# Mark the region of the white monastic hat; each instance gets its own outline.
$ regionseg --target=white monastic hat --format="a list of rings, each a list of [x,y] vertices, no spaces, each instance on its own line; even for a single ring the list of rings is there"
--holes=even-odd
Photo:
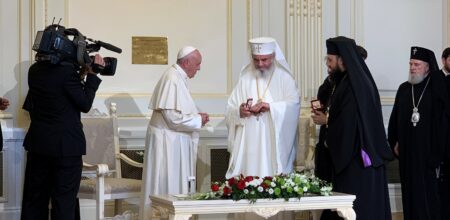
[[[197,50],[197,49],[191,46],[186,46],[182,48],[181,48],[178,53],[177,58],[177,59],[181,59],[188,55],[194,51]]]
[[[254,38],[249,40],[250,45],[251,47],[251,51],[253,55],[266,55],[274,53],[276,48],[276,40],[272,38],[266,37],[260,37],[258,38]]]
[[[251,54],[254,55],[266,55],[270,54],[275,53],[275,60],[279,62],[288,72],[291,72],[290,68],[286,60],[282,51],[277,42],[274,38],[268,37],[261,37],[257,38],[249,39],[249,43],[251,48]]]

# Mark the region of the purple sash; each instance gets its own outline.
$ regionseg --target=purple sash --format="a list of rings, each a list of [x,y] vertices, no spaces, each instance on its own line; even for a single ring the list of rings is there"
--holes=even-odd
[[[364,167],[368,167],[372,165],[371,160],[368,154],[362,149],[361,150],[361,156],[363,161]]]

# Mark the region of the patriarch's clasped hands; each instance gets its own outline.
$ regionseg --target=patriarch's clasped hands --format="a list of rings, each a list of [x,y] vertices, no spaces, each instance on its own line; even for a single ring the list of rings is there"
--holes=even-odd
[[[247,103],[243,103],[241,104],[239,109],[240,113],[240,117],[243,118],[249,117],[253,115],[254,116],[258,116],[262,113],[266,112],[270,110],[270,106],[269,103],[263,102],[258,102],[258,103],[252,106],[248,105]]]

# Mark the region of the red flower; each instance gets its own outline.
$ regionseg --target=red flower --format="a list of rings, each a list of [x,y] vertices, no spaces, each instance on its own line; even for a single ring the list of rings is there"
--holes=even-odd
[[[253,179],[253,177],[251,176],[247,176],[246,178],[245,176],[245,181],[248,182],[252,181]]]
[[[245,181],[241,180],[239,180],[237,184],[237,188],[240,190],[243,190],[245,187]]]
[[[213,192],[217,192],[219,189],[219,185],[215,184],[213,184],[212,186],[211,184],[211,189]]]
[[[231,186],[235,184],[235,178],[233,177],[229,179],[228,178],[228,182],[229,186]]]
[[[231,190],[231,189],[225,186],[223,189],[223,193],[226,195],[230,195],[232,191]]]
[[[269,185],[263,182],[261,185],[263,188],[264,189],[270,188],[269,187]]]
[[[263,178],[265,179],[263,180],[268,180],[272,181],[273,177],[269,176],[267,176]]]

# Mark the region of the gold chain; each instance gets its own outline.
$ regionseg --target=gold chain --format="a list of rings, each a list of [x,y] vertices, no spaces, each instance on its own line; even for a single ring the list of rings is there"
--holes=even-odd
[[[264,98],[266,94],[268,89],[271,82],[271,80],[274,74],[274,72],[272,72],[272,75],[270,77],[266,87],[262,96],[260,96],[259,91],[258,75],[257,77],[256,75],[256,81],[257,91],[258,99],[258,103],[263,101],[263,97]]]

